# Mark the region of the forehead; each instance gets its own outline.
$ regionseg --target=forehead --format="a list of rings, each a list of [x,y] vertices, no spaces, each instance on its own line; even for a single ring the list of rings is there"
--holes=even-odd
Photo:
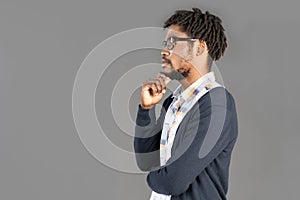
[[[180,26],[178,25],[171,25],[168,29],[166,36],[166,38],[168,38],[172,36],[181,37],[188,37],[188,36],[185,32],[181,31]]]

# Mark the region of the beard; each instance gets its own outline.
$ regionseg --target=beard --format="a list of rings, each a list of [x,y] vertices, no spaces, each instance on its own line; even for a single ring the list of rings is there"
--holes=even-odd
[[[182,68],[182,67],[176,70],[174,69],[171,61],[166,59],[165,59],[171,67],[171,71],[170,72],[166,72],[162,71],[159,73],[161,73],[168,77],[172,80],[176,80],[180,81],[189,76],[190,72],[190,69],[188,69]]]

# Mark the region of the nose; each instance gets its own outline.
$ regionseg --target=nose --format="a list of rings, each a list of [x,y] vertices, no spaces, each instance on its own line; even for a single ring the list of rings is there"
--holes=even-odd
[[[162,57],[166,57],[170,55],[170,52],[164,49],[161,51],[161,53]]]

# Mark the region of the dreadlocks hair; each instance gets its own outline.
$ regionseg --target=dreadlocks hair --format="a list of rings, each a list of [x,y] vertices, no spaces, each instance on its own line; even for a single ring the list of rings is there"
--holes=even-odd
[[[212,60],[219,60],[221,56],[223,56],[225,50],[227,46],[227,41],[226,37],[224,33],[225,30],[222,25],[222,20],[218,17],[212,14],[210,14],[208,10],[204,13],[198,8],[192,8],[193,11],[183,10],[178,10],[168,19],[164,23],[163,28],[167,28],[173,25],[179,25],[182,31],[186,32],[189,37],[198,39],[202,40],[206,42],[208,48],[208,52],[211,58],[209,66]]]

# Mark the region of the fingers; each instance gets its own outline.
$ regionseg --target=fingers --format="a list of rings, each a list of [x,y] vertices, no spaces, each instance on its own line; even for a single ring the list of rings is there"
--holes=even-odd
[[[171,79],[164,74],[160,73],[158,73],[157,78],[161,78],[163,81],[166,86],[171,80]]]
[[[160,84],[162,89],[161,90],[165,89],[166,87],[164,79],[160,77],[157,77],[159,78],[155,78],[159,81]]]
[[[147,90],[151,89],[152,91],[152,95],[156,95],[160,93],[165,93],[166,91],[166,86],[164,80],[161,78],[160,78],[156,77],[158,78],[153,78],[148,80],[144,82],[143,89],[143,90]]]
[[[158,88],[155,82],[152,82],[151,84],[151,88],[153,92],[153,94],[155,94],[159,92],[159,86]]]

